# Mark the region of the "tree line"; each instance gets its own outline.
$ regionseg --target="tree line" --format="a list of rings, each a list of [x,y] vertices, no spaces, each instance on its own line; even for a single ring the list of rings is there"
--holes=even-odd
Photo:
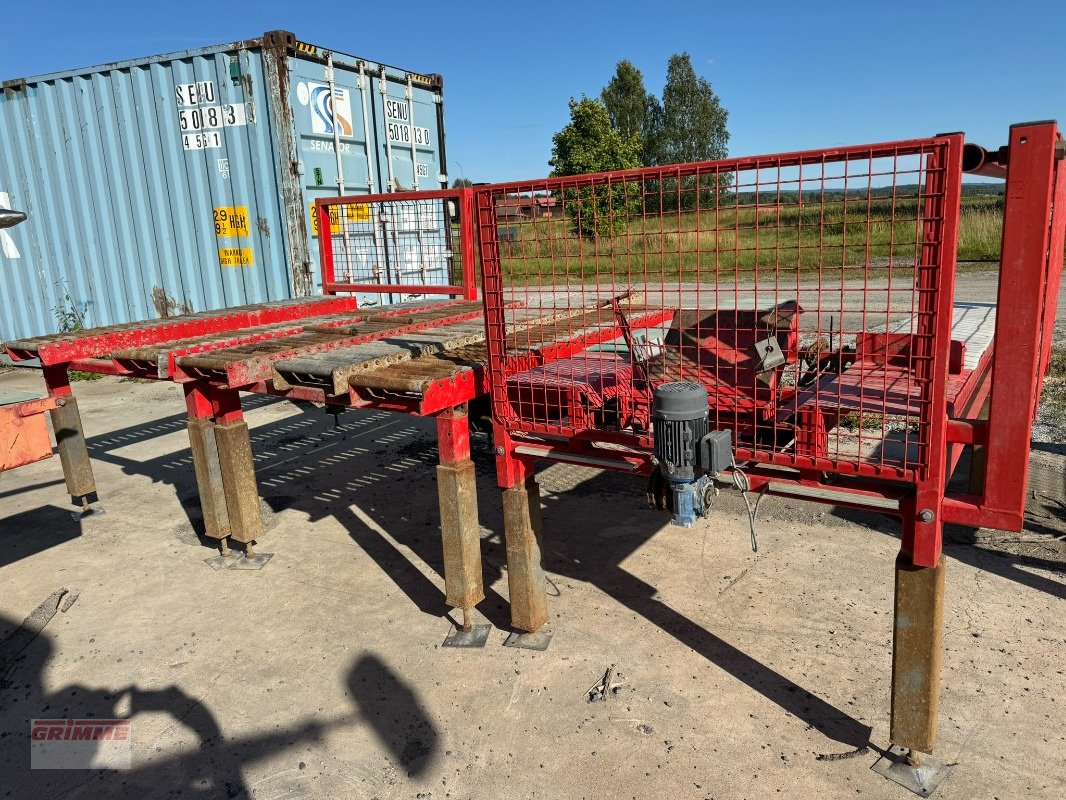
[[[554,136],[551,161],[552,177],[722,159],[728,155],[728,114],[707,78],[697,75],[688,52],[670,57],[661,99],[647,91],[641,71],[628,60],[619,61],[614,74],[597,98],[570,99],[570,122]],[[693,178],[646,181],[640,183],[570,189],[563,192],[563,205],[576,233],[589,238],[616,235],[625,231],[628,217],[641,211],[655,213],[701,206],[732,185],[731,174],[711,174]]]
[[[550,165],[553,177],[721,159],[728,155],[728,113],[707,79],[697,74],[687,52],[670,56],[661,99],[646,89],[642,72],[625,58],[617,63],[615,72],[597,98],[570,99],[570,122],[554,136]],[[628,216],[639,211],[653,213],[704,206],[732,184],[732,175],[721,174],[674,180],[644,181],[641,185],[627,184],[563,191],[563,206],[577,233],[590,238],[624,233]],[[457,177],[452,186],[472,186],[471,180]]]

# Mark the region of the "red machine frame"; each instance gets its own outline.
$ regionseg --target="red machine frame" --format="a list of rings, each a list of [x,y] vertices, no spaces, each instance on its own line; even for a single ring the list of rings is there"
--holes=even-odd
[[[928,432],[920,462],[901,468],[806,455],[800,450],[785,454],[738,450],[736,459],[758,464],[747,469],[754,490],[767,486],[771,493],[793,494],[789,487],[801,487],[801,495],[838,504],[893,510],[907,521],[905,546],[917,566],[936,566],[941,549],[941,523],[948,522],[1018,531],[1023,523],[1028,448],[1027,444],[1047,363],[1062,265],[1049,255],[1062,252],[1066,199],[1062,140],[1054,122],[1012,126],[1008,150],[1002,259],[994,342],[1011,342],[1007,358],[994,345],[979,366],[952,386],[955,414],[947,417],[946,393],[952,357],[951,325],[964,138],[958,134],[917,140],[680,166],[679,178],[700,168],[727,173],[920,153],[930,159],[923,194],[927,218],[941,226],[941,235],[923,245],[917,276],[919,352],[912,354],[915,374],[928,385],[921,398],[922,425]],[[581,461],[582,453],[623,471],[646,473],[652,469],[650,432],[576,431],[515,416],[508,401],[507,382],[533,365],[545,365],[582,351],[589,342],[569,338],[520,355],[508,355],[505,343],[504,289],[494,198],[510,192],[549,191],[557,193],[588,186],[619,185],[662,177],[657,169],[629,171],[497,185],[476,190],[494,417],[498,428],[500,486],[507,488],[524,479],[534,458]],[[984,446],[989,461],[996,464],[978,495],[949,491],[946,484],[966,445]],[[594,446],[597,441],[628,446],[628,450],[611,453]],[[615,327],[597,338],[622,337],[622,330]],[[789,475],[763,466],[784,466],[796,471]],[[567,438],[566,444],[545,441],[545,436]],[[991,396],[986,420],[980,410]],[[831,483],[822,478],[826,472],[836,476]]]
[[[747,489],[882,512],[901,517],[903,534],[896,570],[891,739],[904,753],[899,780],[927,794],[929,774],[915,770],[936,740],[944,611],[943,523],[1021,531],[1024,522],[1030,434],[1049,361],[1066,237],[1066,145],[1054,121],[1012,125],[1007,146],[992,154],[952,133],[926,139],[502,184],[478,188],[476,198],[498,478],[503,494],[512,623],[519,630],[537,632],[548,620],[534,461],[562,461],[651,476],[658,472],[646,410],[655,381],[696,380],[708,390],[711,430],[730,427],[737,445],[733,467],[719,476]],[[754,220],[752,274],[757,299],[760,268],[771,284],[782,276],[782,248],[772,229],[783,220],[783,170],[822,169],[816,256],[838,247],[843,332],[847,269],[858,270],[863,312],[851,346],[822,348],[822,261],[817,261],[813,390],[781,389],[782,365],[799,359],[795,317],[802,314],[802,273],[797,260],[786,309],[773,287],[774,308],[743,312],[738,298],[724,306],[736,329],[720,336],[719,309],[699,305],[701,258],[707,253],[711,303],[719,298],[719,258],[734,256],[733,286],[740,295],[740,205]],[[1005,179],[1003,233],[994,331],[977,361],[965,367],[964,342],[953,340],[957,241],[963,170]],[[899,460],[830,451],[826,437],[846,405],[840,387],[850,377],[860,411],[873,411],[883,418],[897,412],[914,419],[918,455],[910,457],[906,435]],[[563,197],[572,231],[542,226],[508,252],[501,247],[496,208],[500,196],[543,192]],[[570,291],[593,301],[580,329],[569,325],[551,335],[508,327],[507,304],[523,293],[570,305]],[[867,205],[859,225],[866,255],[849,256],[845,210],[838,239],[826,235],[826,164],[842,165],[843,191],[834,202],[848,204],[849,165],[857,160]],[[868,327],[875,177],[891,185],[885,319],[878,327]],[[918,188],[902,221],[914,231],[915,253],[900,258],[894,247],[901,158],[917,159]],[[633,330],[658,325],[654,312],[666,309],[667,238],[676,235],[676,299],[670,328],[660,344],[637,343]],[[685,322],[683,240],[694,228],[714,245],[687,251],[696,260],[696,323]],[[775,328],[771,342],[787,353],[771,367],[749,367],[761,324]],[[903,266],[913,299],[909,320],[891,316],[892,270]],[[949,490],[948,483],[966,446],[973,447],[969,493]],[[655,191],[678,225],[648,224],[648,199]],[[591,344],[625,340],[625,363],[589,353]],[[660,306],[644,306],[633,297],[656,291],[649,276],[663,280]],[[736,235],[720,224],[721,198],[734,204]],[[696,222],[685,228],[681,186],[690,186]],[[769,259],[760,261],[761,221],[768,206]],[[710,372],[684,351],[687,345],[714,360]],[[837,387],[824,406],[817,396],[824,377]],[[759,407],[761,379],[778,405]],[[790,205],[804,205],[803,177],[790,179],[799,190]],[[533,282],[510,287],[503,278],[506,270]],[[525,271],[522,258],[548,260],[547,279],[534,259]],[[744,173],[747,201],[731,179]],[[664,202],[664,186],[678,192],[674,206]],[[769,440],[759,438],[759,425],[771,428]],[[888,170],[877,172],[876,159],[888,159]],[[732,370],[733,382],[721,381],[721,369]],[[615,315],[604,319],[605,296]],[[793,222],[803,225],[802,207]]]

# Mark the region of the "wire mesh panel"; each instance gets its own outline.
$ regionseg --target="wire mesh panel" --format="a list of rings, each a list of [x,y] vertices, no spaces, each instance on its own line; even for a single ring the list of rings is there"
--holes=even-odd
[[[509,431],[607,441],[646,449],[650,442],[650,403],[655,387],[667,381],[698,381],[709,390],[711,428],[732,430],[739,454],[745,460],[910,480],[930,461],[942,435],[947,397],[956,229],[959,207],[961,136],[495,185],[478,190],[476,200],[487,315],[494,416]],[[499,210],[517,205],[552,205],[557,211],[516,221]],[[517,314],[508,304],[540,309],[539,315]]]
[[[473,247],[463,235],[471,226],[461,226],[463,209],[469,208],[469,191],[435,191],[332,198],[318,201],[316,211],[322,255],[323,287],[327,293],[360,292],[362,304],[392,303],[433,294],[461,295],[470,299],[477,297],[473,277]],[[471,255],[471,262],[463,264],[466,253]]]

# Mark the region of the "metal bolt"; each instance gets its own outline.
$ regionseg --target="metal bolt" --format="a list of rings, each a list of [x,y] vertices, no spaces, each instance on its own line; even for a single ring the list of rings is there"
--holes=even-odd
[[[932,522],[935,518],[935,513],[930,509],[924,509],[919,513],[918,517],[921,522],[927,523]]]
[[[66,398],[58,398],[56,401],[57,406],[59,407],[63,407],[67,404]]]
[[[497,447],[495,451],[497,455],[501,455],[500,456],[504,455],[504,451],[505,452],[503,447]]]

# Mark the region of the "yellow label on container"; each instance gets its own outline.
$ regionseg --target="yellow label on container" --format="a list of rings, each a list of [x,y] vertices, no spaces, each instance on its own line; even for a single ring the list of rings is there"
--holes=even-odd
[[[214,207],[213,212],[216,237],[246,237],[250,235],[249,217],[247,206],[236,206],[234,207]]]
[[[345,218],[348,223],[366,223],[370,221],[370,212],[368,204],[350,204],[344,206],[345,212]],[[339,232],[340,214],[340,206],[328,206],[331,231]],[[310,206],[310,217],[312,234],[317,236],[319,231],[317,211],[317,207],[313,202]]]
[[[241,267],[254,265],[254,255],[253,248],[218,248],[219,264],[224,267]]]

